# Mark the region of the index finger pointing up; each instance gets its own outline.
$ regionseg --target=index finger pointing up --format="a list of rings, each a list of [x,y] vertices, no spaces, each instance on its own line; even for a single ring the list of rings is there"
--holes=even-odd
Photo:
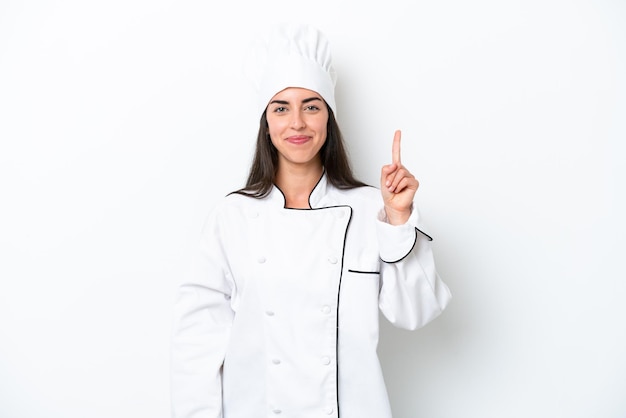
[[[401,136],[401,132],[400,130],[396,130],[394,136],[392,148],[392,163],[401,164],[401,159],[400,154],[401,156],[400,148]]]

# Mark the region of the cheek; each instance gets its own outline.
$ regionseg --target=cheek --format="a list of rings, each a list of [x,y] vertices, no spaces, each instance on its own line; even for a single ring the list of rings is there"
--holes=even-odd
[[[282,129],[280,125],[274,124],[269,124],[268,127],[268,133],[270,137],[269,139],[275,148],[279,148],[282,144],[282,140],[281,139],[283,136],[284,129]]]
[[[277,142],[278,142],[278,138],[280,138],[280,136],[277,130],[275,129],[271,129],[271,127],[268,131],[270,138],[270,140],[275,147]]]
[[[271,138],[278,138],[284,130],[285,128],[284,123],[281,123],[275,120],[268,119],[267,124],[268,122],[268,132]]]
[[[321,126],[318,131],[319,132],[322,139],[322,142],[326,142],[328,134],[326,124],[325,124]]]
[[[314,125],[316,130],[324,140],[326,140],[328,132],[327,133],[328,121],[328,117],[327,115],[323,117],[321,117],[315,121],[315,125]]]

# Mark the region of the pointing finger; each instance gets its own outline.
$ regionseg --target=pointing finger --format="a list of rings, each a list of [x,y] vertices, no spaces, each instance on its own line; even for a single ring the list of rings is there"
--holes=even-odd
[[[399,165],[401,164],[400,150],[401,132],[400,130],[396,130],[394,136],[392,148],[392,163],[395,163]]]

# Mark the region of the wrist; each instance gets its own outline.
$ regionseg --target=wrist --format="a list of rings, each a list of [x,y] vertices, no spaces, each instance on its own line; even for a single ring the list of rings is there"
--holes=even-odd
[[[406,223],[409,219],[411,215],[412,211],[412,207],[409,207],[409,209],[399,210],[385,206],[384,211],[385,209],[386,219],[388,224],[395,225],[402,225]]]

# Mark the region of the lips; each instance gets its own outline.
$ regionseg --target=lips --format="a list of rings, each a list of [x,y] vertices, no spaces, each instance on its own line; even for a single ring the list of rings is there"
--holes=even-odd
[[[308,136],[299,135],[297,136],[293,136],[289,137],[286,139],[289,143],[297,145],[302,144],[308,142],[311,138]]]

